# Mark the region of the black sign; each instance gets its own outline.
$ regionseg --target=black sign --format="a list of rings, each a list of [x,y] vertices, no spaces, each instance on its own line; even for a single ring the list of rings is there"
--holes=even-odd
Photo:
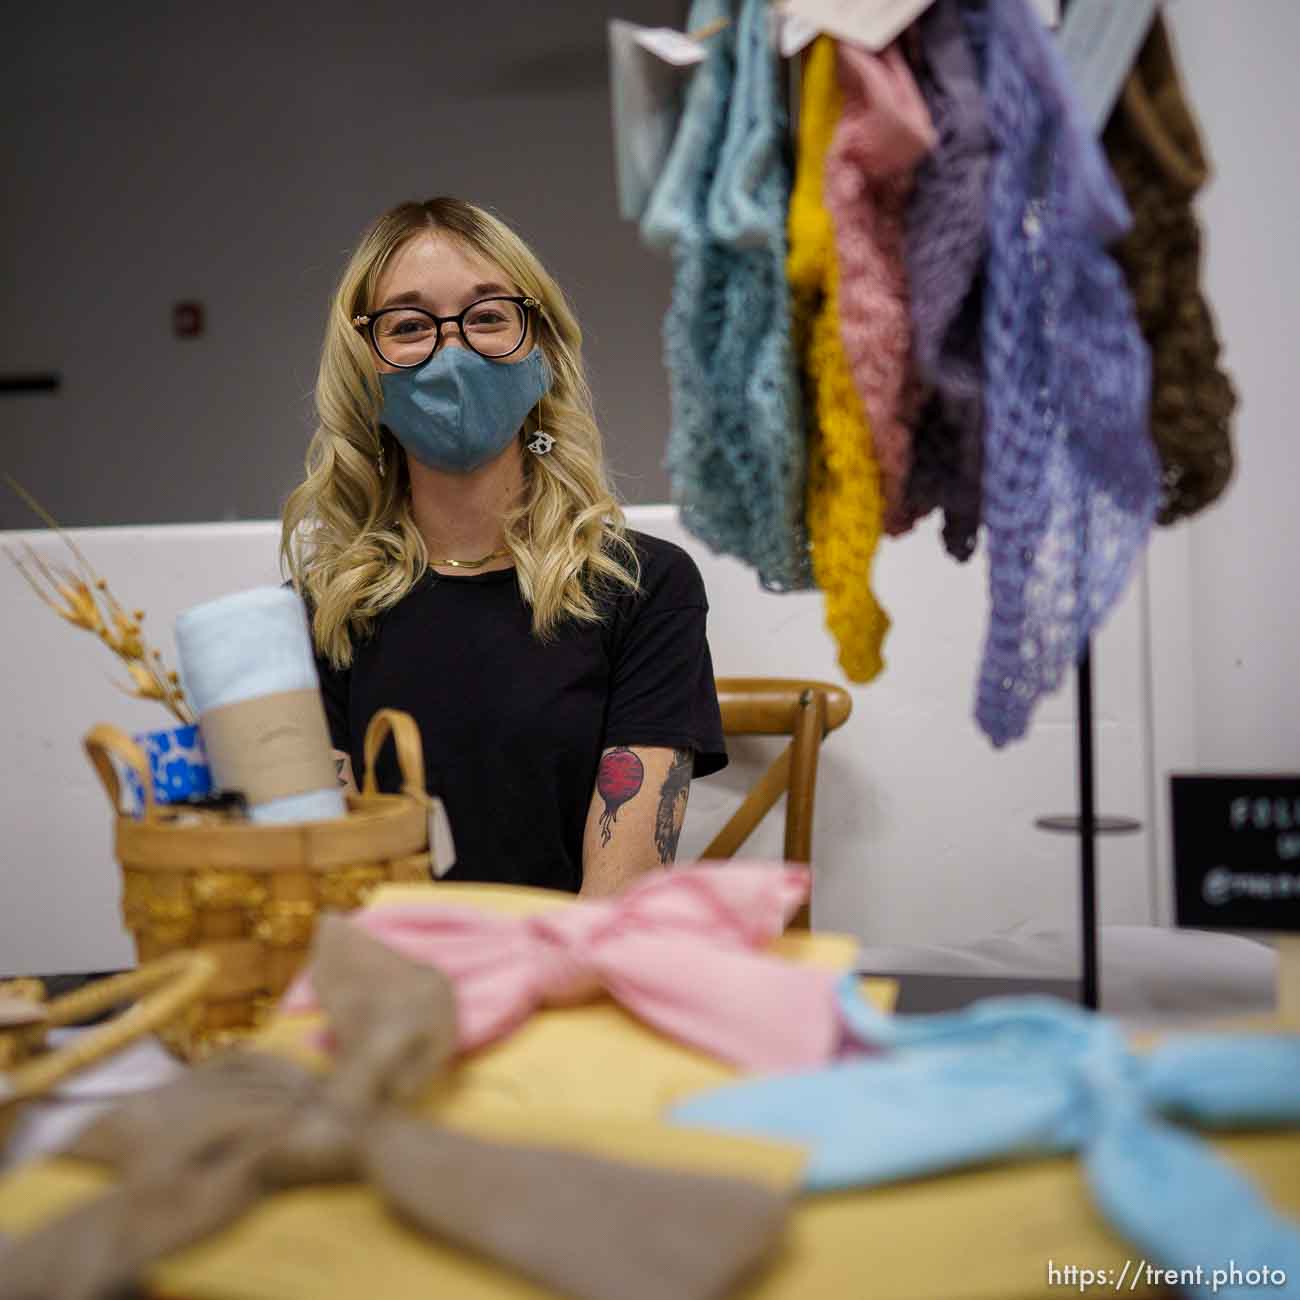
[[[1253,929],[1300,933],[1300,776],[1205,776],[1175,775],[1171,777],[1176,922],[1181,926],[1217,929]]]

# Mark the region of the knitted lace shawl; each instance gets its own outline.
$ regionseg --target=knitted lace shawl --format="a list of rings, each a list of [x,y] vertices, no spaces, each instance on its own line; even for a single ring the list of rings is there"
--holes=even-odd
[[[1158,16],[1104,136],[1104,145],[1133,213],[1133,229],[1115,250],[1135,298],[1139,322],[1153,353],[1151,429],[1162,467],[1162,491],[1158,522],[1164,526],[1195,514],[1217,499],[1231,479],[1234,461],[1230,427],[1237,400],[1231,381],[1219,363],[1220,348],[1213,319],[1200,287],[1200,230],[1191,204],[1210,174],[1197,125],[1181,87],[1174,55],[1164,23]]]
[[[1089,637],[1118,599],[1150,530],[1158,489],[1158,471],[1147,425],[1151,364],[1120,269],[1104,249],[1128,228],[1128,211],[1087,121],[1070,92],[1061,57],[1028,0],[990,0],[985,100],[997,152],[990,172],[989,255],[984,313],[986,419],[984,509],[990,565],[991,611],[975,710],[977,722],[997,746],[1023,735],[1038,697],[1057,688]]]
[[[672,149],[643,219],[642,234],[650,245],[673,250],[675,283],[663,333],[673,415],[665,463],[684,525],[714,550],[736,556],[756,569],[763,585],[777,590],[811,586],[811,572],[804,533],[805,447],[789,320],[785,233],[790,179],[784,159],[785,116],[777,94],[775,53],[769,38],[766,0],[743,0],[737,19],[709,41],[709,54],[693,75]],[[693,29],[730,16],[727,0],[694,0],[689,16]]]
[[[934,152],[920,163],[905,219],[905,257],[912,302],[912,335],[916,372],[927,393],[913,432],[912,461],[906,489],[907,511],[919,518],[938,506],[944,511],[944,547],[961,562],[974,552],[980,520],[980,483],[983,455],[983,385],[980,325],[985,245],[988,170],[991,152],[979,67],[962,25],[983,22],[983,10],[960,11],[957,0],[938,0],[918,23],[917,81],[939,137]]]
[[[833,40],[820,35],[808,55],[803,68],[798,126],[798,160],[789,213],[789,276],[796,346],[803,360],[809,412],[807,520],[815,582],[824,591],[827,625],[839,648],[839,663],[850,681],[867,682],[883,668],[881,649],[890,621],[871,591],[870,572],[881,533],[883,503],[870,434],[841,340],[838,311],[839,281],[830,215],[823,202],[825,158],[840,107]]]
[[[909,423],[916,404],[916,384],[909,382],[911,329],[903,246],[903,214],[916,162],[936,143],[930,117],[905,60],[895,44],[880,56],[842,42],[838,49],[842,108],[826,161],[826,203],[833,220],[841,280],[840,313],[843,342],[873,436],[885,500],[884,530],[892,535],[907,531],[915,521],[905,504],[905,489],[911,455]]]

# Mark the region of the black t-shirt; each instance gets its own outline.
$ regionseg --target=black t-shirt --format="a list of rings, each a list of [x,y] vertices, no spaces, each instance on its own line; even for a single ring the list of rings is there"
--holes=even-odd
[[[429,570],[398,604],[381,616],[373,633],[354,647],[353,666],[339,672],[318,656],[322,690],[334,745],[351,756],[358,783],[362,775],[362,744],[369,719],[382,707],[410,712],[421,732],[429,791],[444,799],[458,858],[447,879],[507,882],[576,891],[581,886],[583,834],[602,751],[617,744],[692,749],[696,777],[719,771],[727,761],[706,630],[707,600],[695,561],[676,544],[630,531],[642,565],[640,593],[620,587],[598,599],[606,616],[599,625],[567,620],[550,643],[537,640],[513,568],[474,575],[441,576]],[[390,745],[375,772],[380,789],[395,790],[399,782]]]

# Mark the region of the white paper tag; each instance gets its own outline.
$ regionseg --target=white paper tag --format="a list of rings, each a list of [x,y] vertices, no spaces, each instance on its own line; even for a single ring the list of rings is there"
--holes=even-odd
[[[619,217],[629,221],[640,221],[670,151],[680,115],[683,88],[697,65],[683,67],[667,62],[638,43],[638,36],[651,29],[615,19],[608,24],[611,108],[616,182]]]
[[[686,67],[702,62],[706,56],[705,48],[685,34],[669,28],[638,28],[633,38],[638,45],[662,60],[677,67]]]
[[[1050,28],[1058,28],[1061,21],[1061,0],[1032,0],[1033,5],[1045,25]]]
[[[432,797],[429,804],[428,823],[430,858],[432,872],[435,878],[441,878],[455,865],[456,857],[450,822],[441,798]]]
[[[802,20],[818,31],[864,46],[875,52],[882,50],[928,8],[932,0],[786,0],[784,10],[788,17]]]
[[[779,16],[780,26],[778,44],[780,55],[787,58],[795,56],[814,40],[818,34],[818,29],[812,22],[782,10]]]
[[[1157,5],[1156,0],[1073,0],[1067,12],[1060,36],[1060,47],[1080,102],[1099,133],[1104,128],[1153,21]]]

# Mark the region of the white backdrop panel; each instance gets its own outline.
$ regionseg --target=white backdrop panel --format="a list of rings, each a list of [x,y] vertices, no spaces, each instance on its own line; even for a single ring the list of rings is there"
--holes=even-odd
[[[1075,806],[1073,699],[1070,689],[1045,705],[1028,740],[995,754],[971,721],[972,692],[983,628],[986,577],[979,561],[963,570],[942,555],[934,527],[924,526],[907,539],[885,545],[878,567],[878,591],[894,619],[883,677],[867,687],[853,687],[854,716],[824,747],[815,829],[815,924],[850,931],[879,944],[951,943],[1032,924],[1070,925],[1076,891],[1075,842],[1032,830],[1033,816]],[[162,711],[113,690],[114,662],[102,647],[41,609],[10,564],[0,565],[0,606],[9,611],[9,632],[0,642],[7,722],[0,745],[0,802],[5,902],[0,929],[0,973],[94,970],[129,965],[133,952],[117,911],[118,886],[107,803],[79,745],[92,723],[107,719],[133,730],[162,724]],[[225,592],[277,580],[277,527],[273,522],[79,530],[74,536],[125,603],[147,608],[147,626],[174,663],[171,625],[182,608]],[[670,506],[631,508],[632,525],[683,544],[699,562],[711,600],[710,638],[717,674],[795,676],[841,681],[818,594],[766,594],[740,563],[712,555],[681,529]],[[1147,818],[1139,601],[1131,595],[1101,638],[1098,655],[1098,747],[1101,799],[1107,810]],[[777,742],[747,739],[732,743],[733,765],[694,786],[680,858],[696,854],[775,753]],[[1101,861],[1102,918],[1116,923],[1150,921],[1147,845],[1143,836],[1104,845]],[[748,846],[754,856],[779,857],[782,829],[777,811]],[[60,544],[43,534],[0,534],[7,545],[26,539],[51,558],[60,558]]]

